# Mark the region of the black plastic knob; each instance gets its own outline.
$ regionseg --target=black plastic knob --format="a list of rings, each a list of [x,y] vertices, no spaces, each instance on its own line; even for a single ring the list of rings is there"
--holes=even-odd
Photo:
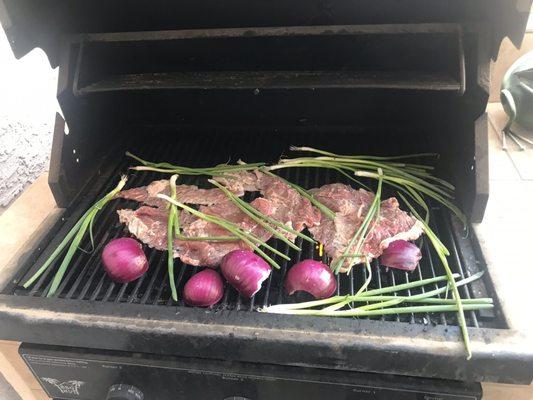
[[[106,400],[143,400],[144,396],[142,392],[134,386],[125,384],[115,384],[110,387],[107,395]]]

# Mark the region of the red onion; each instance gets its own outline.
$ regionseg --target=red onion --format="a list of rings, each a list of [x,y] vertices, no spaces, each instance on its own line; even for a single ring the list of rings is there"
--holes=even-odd
[[[206,269],[192,276],[187,282],[184,287],[184,299],[185,303],[191,306],[198,306],[205,307],[213,305],[220,301],[224,292],[222,279],[218,273],[211,269]]]
[[[134,239],[130,238],[118,238],[110,241],[104,248],[102,254],[102,259],[106,273],[114,282],[125,283],[130,282],[140,277],[147,271],[149,266],[148,261],[140,243]]]
[[[408,271],[412,271],[416,268],[419,261],[422,257],[420,249],[412,243],[404,240],[398,240],[390,243],[388,247],[383,252],[380,258],[381,264],[387,267],[399,269]]]
[[[322,299],[330,297],[336,291],[336,280],[330,268],[326,264],[310,259],[299,262],[290,269],[285,280],[285,290],[290,295],[297,291],[304,291],[309,293],[317,299]]]
[[[260,290],[262,282],[267,279],[271,272],[271,268],[267,262],[251,251],[247,250],[235,250],[225,255],[220,266],[223,275],[226,279],[243,297],[250,298]]]

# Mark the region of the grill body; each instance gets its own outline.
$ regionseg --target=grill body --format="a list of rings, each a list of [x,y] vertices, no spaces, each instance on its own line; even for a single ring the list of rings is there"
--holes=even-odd
[[[127,169],[130,162],[113,152],[76,202],[67,209],[61,220],[51,227],[40,245],[35,247],[25,263],[21,263],[1,296],[6,306],[2,326],[3,336],[31,343],[62,344],[67,346],[149,353],[164,356],[170,355],[371,372],[468,381],[495,380],[517,382],[528,382],[530,357],[524,350],[520,334],[508,328],[499,306],[492,312],[467,313],[475,356],[470,362],[465,359],[458,326],[453,315],[394,315],[381,319],[344,319],[271,315],[257,312],[257,308],[270,304],[306,300],[306,296],[286,297],[281,285],[288,265],[278,258],[283,270],[272,274],[259,293],[252,300],[244,300],[228,286],[221,304],[211,311],[172,304],[166,271],[166,258],[163,252],[146,249],[150,262],[149,272],[136,282],[122,285],[111,282],[104,273],[99,255],[104,244],[113,237],[127,235],[126,229],[118,223],[115,210],[136,205],[119,199],[104,211],[95,230],[95,250],[88,254],[79,251],[55,297],[46,298],[45,294],[58,263],[31,288],[26,291],[17,286],[37,269],[88,206],[114,186],[118,175]],[[175,157],[193,165],[221,162],[223,154],[237,148],[253,162],[269,155],[273,147],[266,145],[272,138],[271,134],[250,136],[248,132],[215,134],[211,131],[196,134],[190,144],[164,129],[159,137],[153,129],[151,148],[144,143],[144,132],[136,139],[132,134],[127,145],[134,151],[144,149],[144,156]],[[453,270],[465,276],[484,270],[483,260],[473,236],[464,237],[462,225],[439,207],[433,207],[431,220],[434,228],[452,252],[450,263]],[[372,288],[444,274],[436,256],[427,244],[421,241],[424,257],[420,267],[415,273],[387,270],[374,262]],[[311,170],[292,170],[283,176],[306,187],[314,187],[332,181],[342,181],[340,176]],[[295,140],[322,146],[333,137],[340,140],[346,133],[312,135],[308,129],[301,134],[279,136],[275,143],[282,149]],[[365,279],[364,269],[355,267],[350,274],[339,276],[339,294],[355,292]],[[462,297],[497,297],[488,274],[483,279],[462,289]],[[176,267],[179,293],[187,279],[197,269],[177,263]],[[156,174],[134,173],[129,185],[138,186],[160,177]],[[318,258],[317,249],[305,246],[301,255],[288,253],[293,258]],[[279,251],[287,252],[285,245],[272,241]],[[30,329],[37,322],[46,331]],[[186,183],[202,183],[192,178],[184,178]],[[88,238],[81,246],[89,248]],[[495,350],[500,352],[496,359],[493,355]]]
[[[183,2],[181,12],[169,13],[163,2],[152,1],[149,18],[144,19],[138,2],[127,3],[132,17],[124,22],[98,9],[99,2],[71,2],[68,16],[59,1],[47,0],[37,7],[32,0],[0,2],[0,17],[18,55],[37,45],[44,47],[53,65],[59,65],[58,97],[64,117],[57,115],[50,169],[50,186],[63,213],[58,221],[49,221],[0,282],[0,337],[26,342],[20,353],[52,396],[61,398],[61,389],[74,391],[72,382],[84,382],[75,398],[101,398],[108,384],[138,384],[141,391],[170,399],[173,393],[148,376],[155,371],[191,398],[271,399],[281,387],[294,398],[327,398],[338,389],[339,398],[358,399],[403,398],[480,398],[479,381],[530,383],[533,354],[522,333],[509,329],[489,274],[460,290],[463,298],[494,297],[495,310],[466,313],[475,357],[467,362],[454,315],[394,315],[372,319],[342,319],[269,315],[256,312],[266,305],[306,300],[305,295],[285,296],[282,285],[288,266],[285,261],[250,301],[227,286],[221,304],[209,310],[191,308],[171,301],[164,253],[146,248],[151,268],[141,279],[128,284],[115,284],[106,277],[100,261],[101,249],[110,239],[128,234],[116,217],[116,209],[136,207],[136,203],[115,199],[101,214],[95,226],[95,249],[77,254],[54,298],[45,298],[58,262],[27,291],[20,286],[46,259],[88,207],[110,190],[132,162],[123,156],[126,149],[147,159],[197,167],[237,160],[275,162],[292,145],[311,146],[339,153],[387,155],[438,153],[435,173],[457,186],[457,201],[473,223],[482,219],[488,195],[487,123],[484,111],[488,96],[489,63],[504,34],[519,42],[522,16],[513,1],[491,1],[493,9],[478,1],[413,1],[361,1],[358,10],[347,0],[272,3],[229,1],[223,9],[202,12],[207,1]],[[446,209],[431,204],[431,226],[451,251],[450,268],[465,277],[486,269],[479,244]],[[372,289],[444,274],[441,265],[426,239],[419,241],[424,257],[415,273],[387,270],[374,261]],[[347,180],[337,173],[320,169],[283,170],[280,175],[306,188]],[[338,278],[338,294],[354,294],[367,277],[365,269],[357,268]],[[306,258],[320,259],[315,248],[306,244],[299,255],[278,241],[270,243],[296,261]],[[165,177],[159,173],[130,173],[128,187],[140,186]],[[196,268],[177,263],[178,293]],[[180,182],[205,186],[205,179],[182,177]],[[116,11],[126,4],[119,1],[107,6]],[[103,378],[102,388],[96,386],[95,377]],[[186,379],[197,383],[186,389]],[[55,24],[43,23],[52,16]]]

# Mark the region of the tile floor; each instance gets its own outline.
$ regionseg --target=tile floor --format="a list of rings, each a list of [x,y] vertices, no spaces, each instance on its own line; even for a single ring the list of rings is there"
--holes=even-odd
[[[12,388],[5,380],[2,374],[0,374],[0,400],[21,400],[19,396],[17,394]]]

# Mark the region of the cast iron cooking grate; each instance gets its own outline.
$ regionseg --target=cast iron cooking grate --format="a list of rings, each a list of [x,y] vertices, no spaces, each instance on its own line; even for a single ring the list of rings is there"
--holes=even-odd
[[[84,300],[95,302],[111,302],[173,307],[167,273],[166,253],[145,247],[150,266],[149,271],[136,281],[125,284],[114,283],[106,275],[102,267],[100,257],[103,246],[111,239],[128,235],[127,229],[118,221],[116,210],[123,208],[136,208],[137,202],[119,199],[112,202],[102,211],[94,228],[95,243],[93,251],[77,252],[55,296],[63,299]],[[447,211],[439,207],[431,207],[431,225],[451,251],[450,266],[462,276],[469,276],[482,267],[472,248],[472,238],[464,239],[462,228]],[[252,311],[270,304],[310,300],[305,293],[289,297],[283,292],[283,281],[288,268],[293,265],[280,258],[276,258],[282,269],[273,272],[260,291],[251,299],[244,299],[232,288],[227,285],[222,301],[214,309],[229,309],[241,312]],[[418,243],[422,250],[423,257],[418,268],[413,273],[383,268],[376,259],[372,264],[373,275],[370,289],[443,275],[444,271],[428,240],[421,238]],[[316,187],[333,182],[349,183],[343,176],[333,171],[295,168],[280,171],[281,176],[306,188]],[[457,325],[454,313],[444,314],[390,315],[378,319],[411,323]],[[306,258],[321,259],[328,263],[326,256],[319,257],[317,247],[298,238],[296,243],[302,248],[302,252],[295,251],[282,242],[272,239],[270,243],[277,249],[290,256],[293,263]],[[353,294],[366,279],[366,268],[355,266],[348,275],[338,275],[338,294]],[[34,285],[26,290],[19,286],[14,289],[14,295],[45,297],[61,259],[54,264]],[[490,311],[466,312],[468,326],[502,327],[494,312]],[[479,281],[459,288],[463,298],[487,297],[492,295],[491,286]],[[166,177],[159,173],[131,171],[127,187],[141,186]],[[180,296],[185,283],[199,268],[186,265],[176,260],[175,269],[178,291]],[[161,151],[162,146],[144,146],[142,155],[153,160],[172,160],[172,146],[168,146]],[[117,170],[106,182],[97,198],[112,189],[116,184],[119,171],[126,171],[131,159],[124,159]],[[37,261],[18,281],[23,283],[43,261],[52,249],[44,249]],[[187,184],[205,185],[205,178],[182,176],[179,182]],[[211,149],[204,148],[202,154],[202,164],[211,165],[207,156]],[[90,238],[85,238],[81,245],[82,249],[91,250]],[[394,293],[396,295],[415,294],[424,289]],[[193,160],[182,159],[183,165],[194,165]],[[211,144],[213,150],[217,149],[217,141],[213,140]],[[179,299],[177,307],[184,306],[183,300]],[[190,157],[198,153],[190,149]],[[437,288],[436,284],[425,289]]]

